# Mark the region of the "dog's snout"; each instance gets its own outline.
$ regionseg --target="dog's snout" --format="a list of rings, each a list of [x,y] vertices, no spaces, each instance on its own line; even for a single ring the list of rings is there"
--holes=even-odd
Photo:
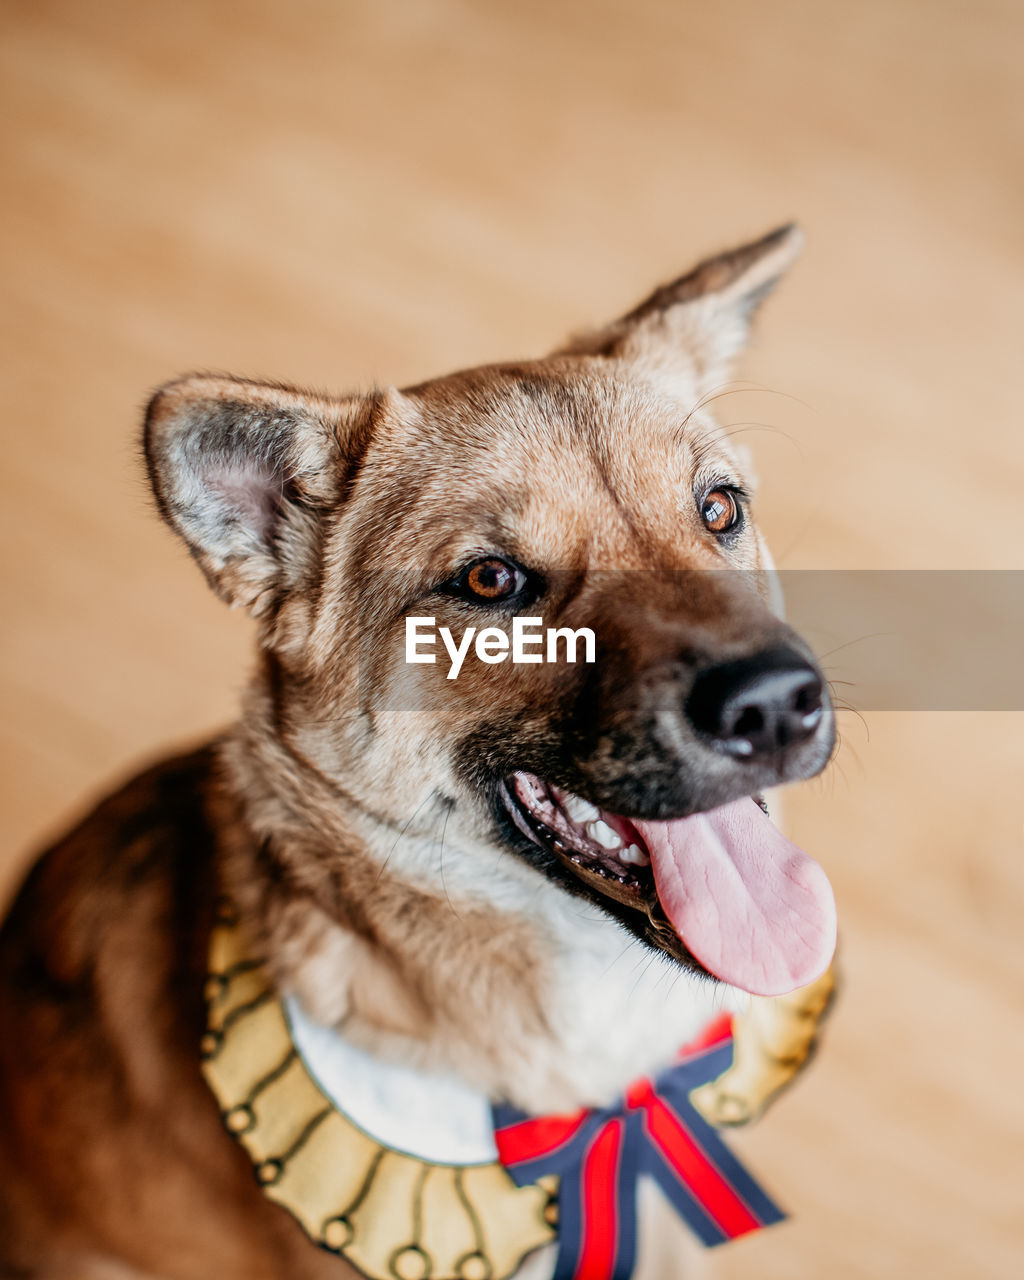
[[[780,647],[704,669],[698,674],[686,704],[686,713],[693,727],[718,750],[741,760],[764,759],[812,736],[821,721],[824,709],[822,680],[813,667],[793,649]]]

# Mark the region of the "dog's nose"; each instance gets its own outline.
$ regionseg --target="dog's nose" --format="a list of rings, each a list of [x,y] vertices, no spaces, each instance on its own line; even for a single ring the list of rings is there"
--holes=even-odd
[[[823,717],[823,682],[812,666],[791,648],[779,647],[705,669],[697,675],[685,709],[693,727],[719,750],[742,759],[762,759],[811,736]]]

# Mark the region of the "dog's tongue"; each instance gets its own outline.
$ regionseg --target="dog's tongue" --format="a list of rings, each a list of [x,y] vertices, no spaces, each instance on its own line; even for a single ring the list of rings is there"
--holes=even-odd
[[[695,958],[718,979],[757,995],[782,995],[819,977],[830,964],[836,943],[836,913],[831,887],[821,866],[783,836],[753,800],[743,799],[691,817],[666,822],[631,820],[648,847],[660,902],[670,922]]]

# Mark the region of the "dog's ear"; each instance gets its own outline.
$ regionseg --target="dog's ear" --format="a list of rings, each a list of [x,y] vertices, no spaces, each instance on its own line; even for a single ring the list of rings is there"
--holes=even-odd
[[[754,311],[799,254],[805,237],[796,225],[787,225],[752,243],[707,259],[682,277],[655,290],[644,302],[606,328],[579,335],[557,353],[602,356],[634,362],[656,371],[685,372],[694,377],[703,395],[728,378],[735,358],[746,344]]]
[[[335,502],[372,412],[365,400],[332,400],[285,387],[217,376],[192,375],[164,385],[151,399],[145,418],[144,447],[151,482],[162,514],[184,540],[216,592],[230,604],[243,606],[256,615],[266,612],[282,591],[301,585],[313,562],[319,515]]]

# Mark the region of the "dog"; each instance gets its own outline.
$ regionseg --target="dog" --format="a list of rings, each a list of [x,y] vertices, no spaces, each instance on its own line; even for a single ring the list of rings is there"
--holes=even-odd
[[[406,1097],[424,1081],[447,1081],[463,1117],[480,1098],[538,1117],[607,1107],[637,1079],[658,1072],[713,1019],[753,998],[804,1028],[755,1106],[806,1058],[835,946],[835,911],[822,869],[784,839],[758,807],[763,790],[819,773],[836,737],[827,686],[810,650],[772,606],[770,556],[752,517],[747,466],[711,414],[760,304],[799,252],[802,235],[789,226],[699,265],[608,326],[578,336],[543,360],[475,368],[410,387],[335,398],[271,383],[197,373],[164,385],[148,404],[143,447],[157,505],[220,598],[254,617],[260,654],[239,721],[214,742],[148,769],[110,797],[31,868],[0,938],[0,1266],[7,1277],[263,1280],[354,1276],[551,1275],[555,1185],[520,1187],[493,1219],[506,1226],[526,1204],[537,1239],[501,1267],[474,1245],[451,1272],[416,1242],[374,1264],[351,1243],[359,1197],[312,1239],[299,1209],[269,1194],[286,1161],[257,1159],[251,1101],[232,1106],[231,1090],[274,1035],[341,1036],[352,1078]],[[464,648],[455,677],[434,630],[407,649],[409,619],[427,619]],[[517,618],[554,630],[554,651],[509,642]],[[309,1055],[290,1049],[258,1082],[265,1098]],[[251,1039],[233,1067],[217,1055],[228,1030]],[[328,1132],[319,1109],[298,1137]],[[446,1156],[464,1208],[469,1182]],[[427,1101],[414,1123],[448,1114]]]

